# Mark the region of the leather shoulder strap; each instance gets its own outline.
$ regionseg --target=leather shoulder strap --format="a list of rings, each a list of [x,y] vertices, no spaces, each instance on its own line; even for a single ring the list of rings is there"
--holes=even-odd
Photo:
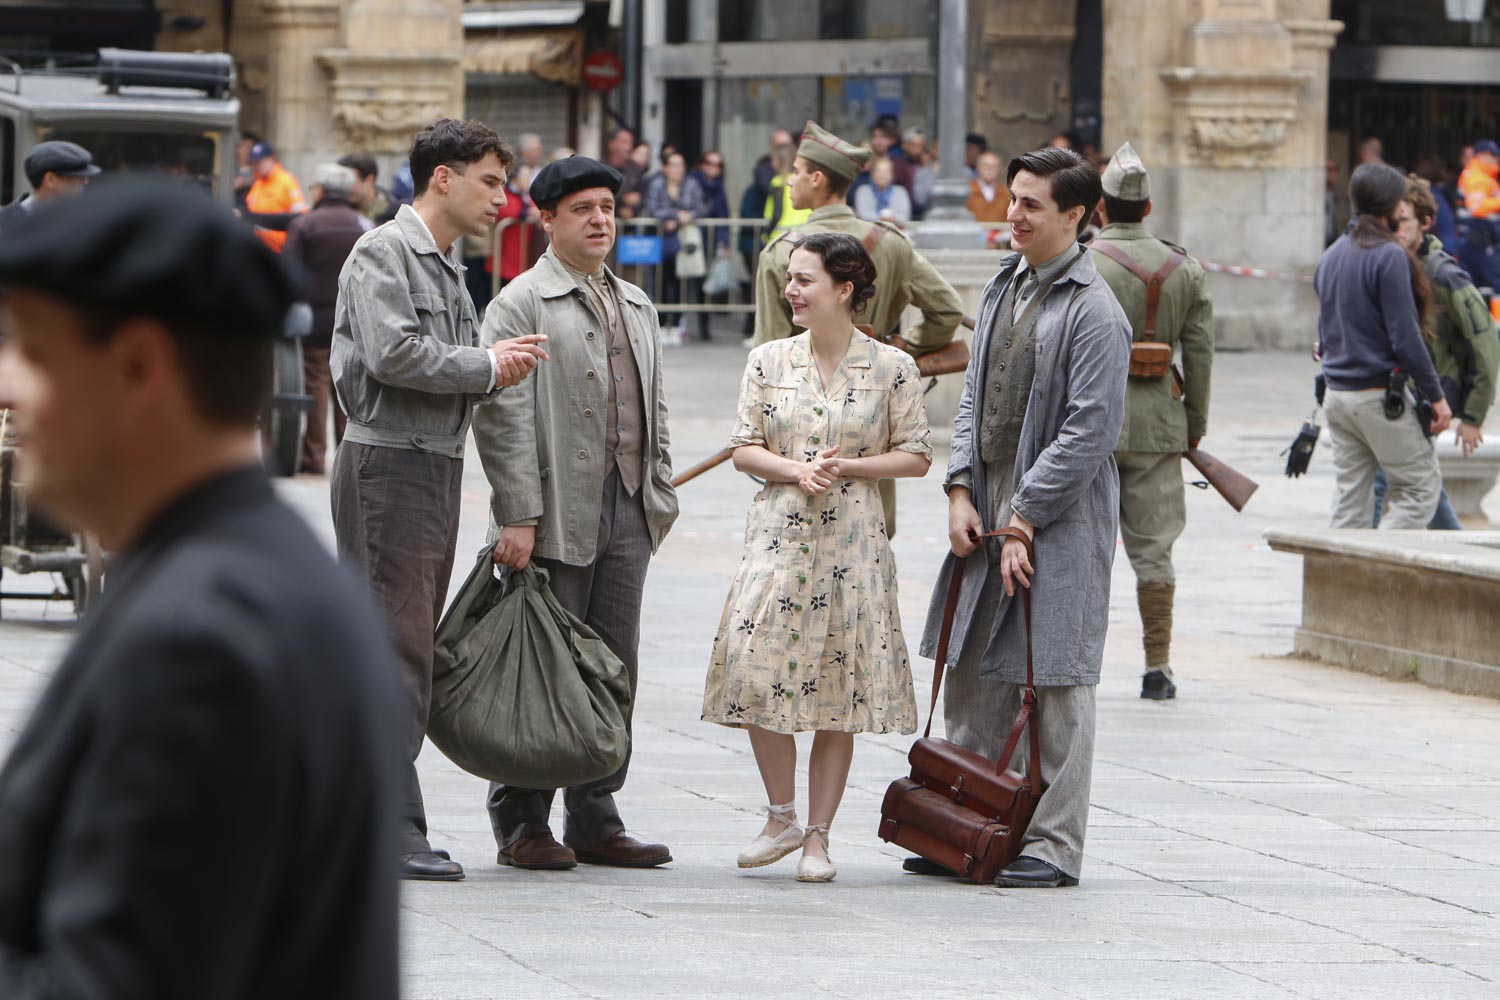
[[[873,223],[862,242],[867,253],[873,254],[874,248],[884,237],[888,231],[886,227],[879,223]]]
[[[1149,341],[1155,340],[1156,321],[1162,287],[1167,279],[1186,259],[1186,253],[1171,246],[1169,256],[1160,268],[1154,272],[1149,271],[1116,245],[1095,240],[1089,244],[1090,248],[1105,255],[1127,269],[1147,286],[1147,296],[1144,338]]]
[[[996,774],[1003,772],[1008,765],[1023,729],[1030,723],[1030,753],[1029,780],[1033,793],[1040,798],[1042,792],[1041,759],[1039,729],[1036,723],[1037,702],[1034,683],[1031,595],[1030,588],[1021,588],[1027,649],[1027,678],[1022,705],[997,764]],[[967,558],[955,561],[952,571],[936,653],[931,702],[928,721],[923,738],[930,738],[932,725],[940,693],[943,676],[948,666],[948,657],[951,635]],[[1034,544],[1032,538],[1019,528],[1008,527],[977,535],[978,539],[1001,537],[1019,540],[1025,547],[1027,557],[1035,569]]]

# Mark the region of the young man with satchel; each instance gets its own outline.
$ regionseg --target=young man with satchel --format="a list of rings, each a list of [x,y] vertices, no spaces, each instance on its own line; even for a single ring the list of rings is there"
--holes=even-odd
[[[1099,173],[1085,159],[1066,149],[1044,148],[1010,162],[1012,254],[983,293],[975,344],[955,422],[947,480],[950,548],[935,588],[922,644],[923,655],[936,655],[941,644],[948,669],[944,714],[948,740],[993,762],[1007,742],[1015,744],[1041,792],[1008,865],[997,874],[996,885],[1015,887],[1053,887],[1078,884],[1089,805],[1095,724],[1095,696],[1103,655],[1119,504],[1119,480],[1113,456],[1121,432],[1131,332],[1129,322],[1078,239],[1101,195]],[[953,869],[913,857],[906,869],[929,874],[953,874]],[[1027,750],[1013,722],[1035,726]],[[1003,542],[981,540],[980,536],[1006,530]]]
[[[637,681],[641,604],[649,560],[674,523],[679,508],[672,480],[657,314],[645,292],[611,274],[604,262],[615,242],[615,200],[623,179],[617,171],[589,157],[575,156],[544,165],[529,189],[551,243],[535,267],[510,282],[485,312],[483,342],[500,343],[522,331],[545,330],[551,359],[529,382],[485,401],[475,412],[474,437],[490,484],[494,563],[517,570],[534,561],[547,570],[552,591],[562,606],[597,633],[626,666],[633,700]],[[629,753],[614,775],[565,790],[566,825],[561,845],[548,826],[554,790],[491,784],[488,806],[502,864],[529,869],[567,869],[583,863],[648,868],[672,861],[667,845],[641,842],[627,833],[613,798],[626,781]]]
[[[1137,602],[1142,623],[1145,663],[1140,697],[1155,700],[1173,699],[1177,693],[1170,661],[1175,581],[1171,549],[1186,525],[1185,487],[1181,470],[1183,452],[1198,445],[1206,431],[1213,357],[1213,310],[1201,266],[1181,248],[1151,235],[1142,223],[1151,210],[1149,178],[1145,166],[1128,142],[1117,149],[1102,177],[1103,196],[1098,208],[1105,224],[1090,245],[1100,275],[1113,291],[1133,328],[1124,428],[1115,457],[1120,477],[1120,528],[1125,550],[1137,578]],[[1178,370],[1173,358],[1180,347],[1182,366]]]

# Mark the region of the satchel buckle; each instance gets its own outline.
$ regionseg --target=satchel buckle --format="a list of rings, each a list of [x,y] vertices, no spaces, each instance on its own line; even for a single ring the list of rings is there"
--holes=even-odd
[[[975,859],[972,855],[966,854],[963,857],[964,865],[963,870],[960,874],[966,877],[972,871],[976,863]]]
[[[964,797],[963,787],[964,775],[960,774],[956,777],[954,785],[950,785],[950,794],[955,803],[961,803]]]

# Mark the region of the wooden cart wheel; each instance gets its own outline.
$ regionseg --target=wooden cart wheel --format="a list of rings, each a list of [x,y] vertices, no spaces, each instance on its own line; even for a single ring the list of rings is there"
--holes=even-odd
[[[102,547],[94,536],[86,534],[80,537],[85,560],[82,566],[64,573],[64,583],[73,602],[76,616],[81,619],[92,609],[102,594],[104,563]]]
[[[281,477],[294,476],[298,469],[308,416],[303,404],[305,389],[303,376],[301,343],[298,339],[283,337],[277,339],[274,350],[273,397],[263,416],[262,427],[264,461],[271,475]]]

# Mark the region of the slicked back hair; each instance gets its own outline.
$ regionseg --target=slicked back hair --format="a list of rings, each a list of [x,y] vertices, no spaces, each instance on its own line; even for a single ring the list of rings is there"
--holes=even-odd
[[[410,148],[409,157],[415,197],[424,194],[436,169],[443,164],[459,172],[492,152],[508,172],[516,161],[514,152],[495,131],[478,121],[466,120],[462,121],[444,118],[437,120],[416,135]]]
[[[1102,185],[1098,169],[1082,156],[1068,149],[1056,147],[1044,147],[1021,155],[1011,160],[1007,170],[1007,188],[1012,187],[1015,176],[1023,170],[1035,176],[1049,179],[1051,197],[1063,213],[1081,205],[1084,209],[1077,227],[1077,235],[1081,236],[1088,224],[1093,210],[1102,196]]]

